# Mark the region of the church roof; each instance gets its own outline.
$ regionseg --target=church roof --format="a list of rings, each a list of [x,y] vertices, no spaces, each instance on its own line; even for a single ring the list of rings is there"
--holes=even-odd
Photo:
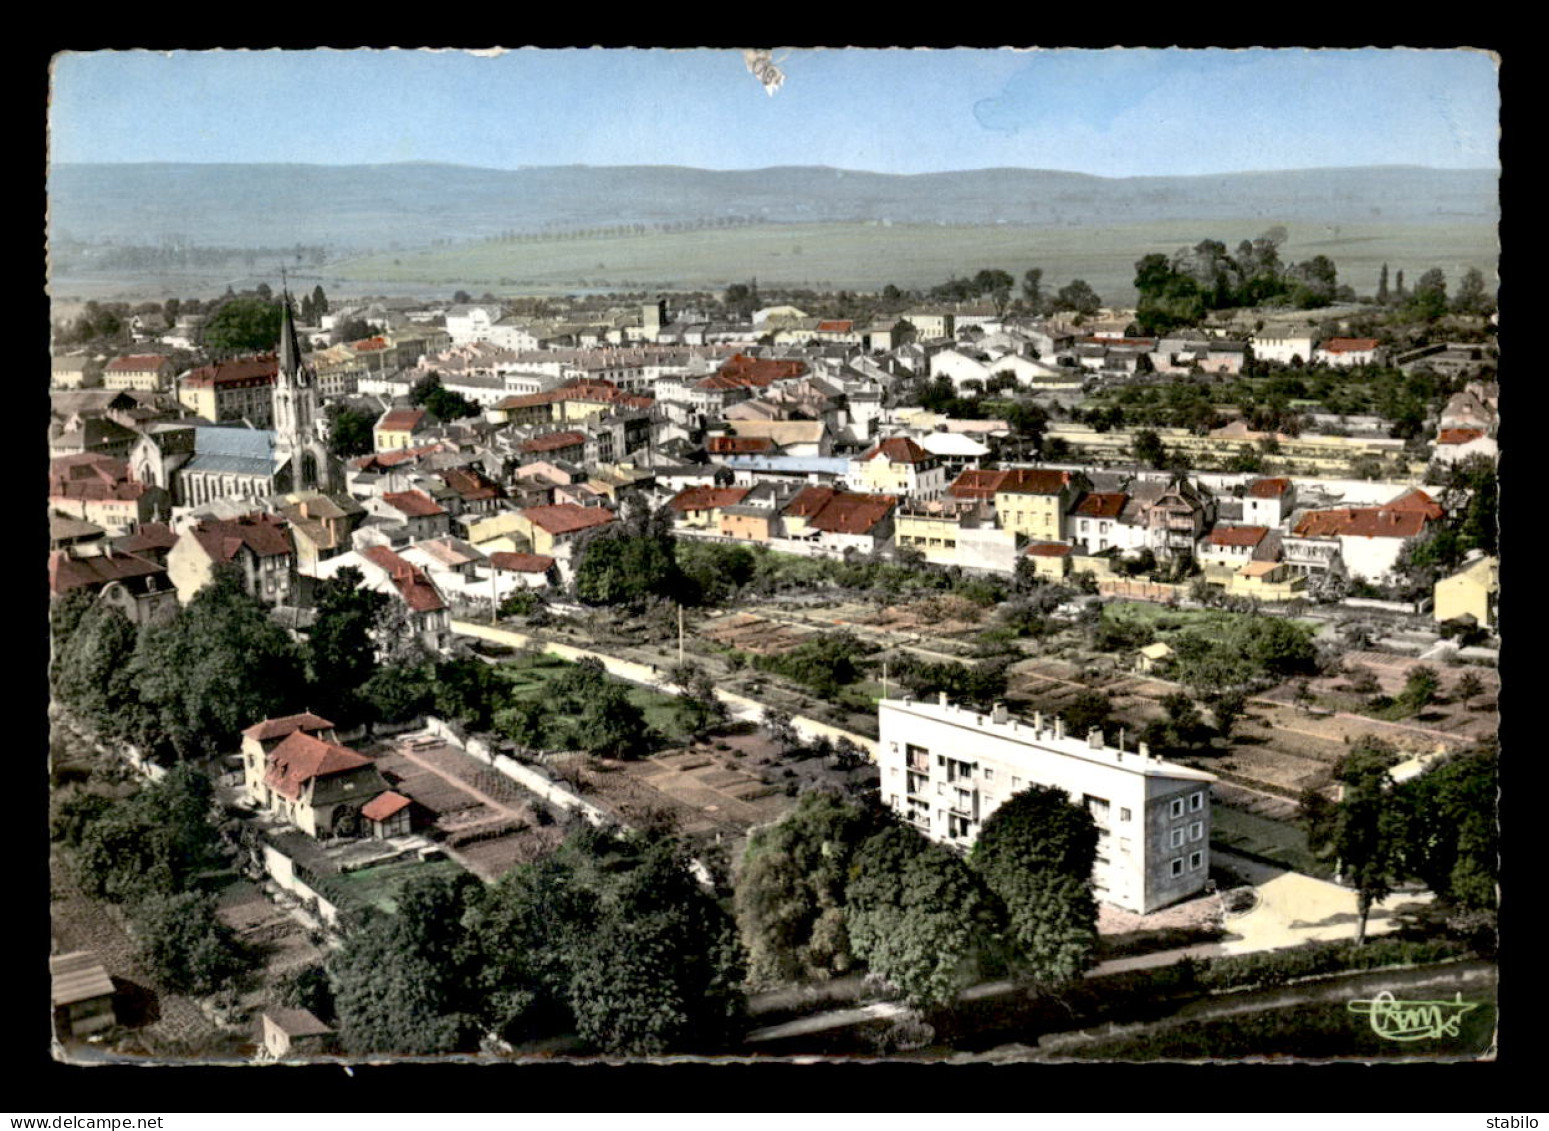
[[[264,476],[273,475],[282,462],[275,453],[276,433],[270,430],[223,427],[205,427],[195,429],[194,458],[186,465],[185,470]]]

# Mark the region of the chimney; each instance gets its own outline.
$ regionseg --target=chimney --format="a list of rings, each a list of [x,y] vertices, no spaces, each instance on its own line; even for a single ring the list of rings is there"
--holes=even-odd
[[[1008,712],[1005,702],[998,702],[993,705],[992,712],[992,721],[997,724],[1005,724],[1008,720]]]
[[[1087,736],[1089,747],[1095,750],[1103,748],[1103,734],[1100,728],[1093,727],[1089,731]]]
[[[1142,759],[1148,759],[1150,756],[1150,752],[1148,743],[1141,741],[1138,745],[1138,750]]]
[[[939,705],[943,708],[949,707],[947,691],[941,691],[939,694]]]
[[[1056,715],[1054,719],[1054,737],[1061,740],[1065,737],[1063,717]]]
[[[1034,724],[1035,734],[1041,735],[1044,729],[1044,723],[1043,716],[1041,711],[1035,711],[1034,718]]]

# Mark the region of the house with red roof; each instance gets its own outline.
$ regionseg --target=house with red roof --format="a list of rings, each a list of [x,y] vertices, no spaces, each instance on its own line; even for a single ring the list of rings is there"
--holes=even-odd
[[[472,465],[461,468],[449,468],[436,473],[438,478],[458,494],[458,515],[483,515],[492,513],[499,508],[506,495],[505,489],[476,466]]]
[[[947,490],[946,468],[941,460],[910,438],[901,436],[883,439],[862,455],[850,461],[846,485],[856,492],[902,496],[918,503],[939,499]]]
[[[1202,566],[1216,566],[1235,569],[1255,559],[1255,552],[1266,540],[1270,533],[1268,527],[1256,526],[1222,525],[1218,524],[1200,542],[1197,553],[1197,559]]]
[[[1034,542],[1059,542],[1064,534],[1066,514],[1081,493],[1090,489],[1091,483],[1082,473],[1043,469],[1010,469],[996,487],[994,499],[995,511],[1002,528],[1012,530]]]
[[[1288,478],[1282,477],[1256,479],[1245,485],[1243,499],[1243,518],[1246,524],[1278,527],[1290,516],[1296,505],[1296,492],[1294,483]]]
[[[668,504],[673,513],[675,528],[719,531],[721,523],[721,513],[724,509],[741,503],[750,491],[751,487],[720,487],[699,485],[687,488],[672,498]]]
[[[522,442],[520,450],[524,459],[529,457],[546,460],[561,460],[579,465],[585,462],[587,436],[583,431],[565,430],[535,436]]]
[[[386,826],[386,822],[407,808],[407,800],[393,791],[372,759],[336,742],[332,724],[313,715],[305,714],[258,724],[244,732],[243,760],[245,789],[254,804],[317,839],[365,835],[397,835],[408,831],[406,818]],[[392,834],[377,834],[369,826],[374,823],[395,829]],[[392,793],[393,799],[383,805],[378,799]],[[375,805],[376,819],[363,812]]]
[[[171,500],[167,490],[134,479],[128,461],[101,454],[89,452],[58,457],[50,461],[49,484],[49,503],[52,510],[100,526],[113,535],[127,534],[144,524],[166,517],[170,512]]]
[[[227,360],[192,370],[178,379],[178,400],[194,415],[213,422],[246,420],[255,428],[265,429],[272,425],[274,392],[280,368],[277,354],[263,354],[250,357]]]
[[[557,504],[549,506],[529,507],[515,515],[514,529],[526,537],[533,552],[555,557],[563,556],[555,551],[562,549],[564,556],[568,556],[568,547],[583,533],[612,523],[615,519],[613,512],[602,506],[589,507],[573,504]]]
[[[421,442],[422,435],[440,422],[427,409],[396,406],[383,413],[374,426],[373,432],[375,452],[386,452],[409,448]]]
[[[1123,521],[1123,515],[1130,496],[1124,492],[1096,492],[1086,491],[1077,497],[1066,516],[1064,530],[1066,539],[1086,547],[1088,552],[1096,553],[1115,547],[1125,550],[1139,549],[1145,545],[1143,528]]]
[[[1391,575],[1405,547],[1426,533],[1430,525],[1444,517],[1444,509],[1424,491],[1412,488],[1384,506],[1335,508],[1303,512],[1296,520],[1290,537],[1285,540],[1286,558],[1303,573],[1340,564],[1350,576],[1377,583]]]
[[[1313,352],[1313,362],[1342,368],[1360,365],[1379,364],[1385,354],[1378,340],[1366,338],[1347,338],[1337,337],[1321,341]]]
[[[827,486],[811,486],[797,493],[785,507],[781,515],[787,539],[806,542],[837,552],[852,548],[869,553],[893,538],[893,512],[899,500],[895,496],[854,493]]]
[[[497,587],[504,592],[517,588],[541,588],[556,586],[560,583],[560,576],[555,558],[547,555],[498,551],[488,555],[488,565],[495,577]]]
[[[255,511],[232,520],[202,519],[185,529],[167,554],[167,571],[182,604],[188,604],[197,592],[212,581],[217,566],[233,566],[239,571],[245,592],[273,606],[290,604],[297,586],[298,560],[288,526],[281,517]]]
[[[450,532],[451,517],[447,509],[433,499],[426,491],[416,488],[399,492],[388,491],[367,499],[364,504],[368,514],[406,528],[410,541],[442,537]]]
[[[1498,457],[1498,443],[1486,429],[1478,427],[1440,428],[1433,448],[1432,463],[1441,466],[1450,466],[1476,455],[1482,456],[1494,462]]]
[[[1035,542],[1030,544],[1023,550],[1023,554],[1033,566],[1035,575],[1051,580],[1061,580],[1070,573],[1074,548],[1070,545],[1058,542]]]
[[[341,562],[350,557],[358,557],[365,582],[370,587],[398,598],[406,608],[411,625],[426,647],[437,652],[444,650],[451,640],[450,610],[441,591],[426,571],[407,561],[388,546],[367,546],[353,555],[345,555],[332,561]]]
[[[97,599],[118,608],[132,623],[139,625],[166,623],[176,616],[179,600],[164,565],[144,555],[119,551],[111,543],[102,545],[101,552],[88,554],[84,550],[62,549],[51,551],[48,565],[50,598],[58,598],[83,589],[99,594]]]
[[[108,389],[125,390],[160,391],[168,388],[175,369],[171,359],[164,355],[154,354],[120,356],[108,363],[103,372],[103,386]]]

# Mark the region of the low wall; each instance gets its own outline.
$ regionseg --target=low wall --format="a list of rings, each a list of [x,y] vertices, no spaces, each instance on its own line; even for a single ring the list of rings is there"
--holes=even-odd
[[[338,908],[322,895],[309,886],[297,873],[295,862],[283,852],[272,844],[264,843],[263,848],[263,861],[265,871],[280,888],[294,895],[308,905],[315,908],[320,919],[330,927],[336,927],[340,916]]]
[[[463,734],[461,728],[433,716],[426,716],[425,729],[458,745],[470,754],[544,800],[568,811],[579,811],[595,826],[614,823],[615,819],[603,810],[580,797],[561,784],[550,779],[541,772],[493,750],[483,741]]]
[[[1341,600],[1340,605],[1352,608],[1366,608],[1399,613],[1409,615],[1417,615],[1427,610],[1432,602],[1428,599],[1412,602],[1389,601],[1377,599],[1348,597]]]

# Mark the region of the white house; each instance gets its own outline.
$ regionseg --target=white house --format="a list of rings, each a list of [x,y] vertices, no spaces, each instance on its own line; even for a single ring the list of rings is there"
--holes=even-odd
[[[1313,336],[1305,334],[1292,334],[1270,331],[1260,334],[1255,334],[1250,341],[1254,359],[1259,360],[1277,362],[1281,364],[1290,364],[1297,358],[1304,364],[1311,363],[1316,342]]]
[[[972,845],[997,807],[1033,785],[1060,789],[1091,814],[1100,835],[1092,881],[1097,899],[1143,915],[1203,891],[1210,867],[1211,789],[1214,775],[1151,757],[1143,744],[1137,753],[1106,746],[1099,730],[1084,737],[1065,734],[1062,720],[1035,715],[1031,722],[1010,716],[1002,705],[987,714],[949,704],[944,693],[936,704],[893,699],[880,701],[877,752],[882,797],[887,805],[932,840],[963,848]]]
[[[501,321],[504,313],[497,304],[463,304],[450,307],[446,313],[446,329],[454,346],[476,341],[488,340],[495,325]]]

